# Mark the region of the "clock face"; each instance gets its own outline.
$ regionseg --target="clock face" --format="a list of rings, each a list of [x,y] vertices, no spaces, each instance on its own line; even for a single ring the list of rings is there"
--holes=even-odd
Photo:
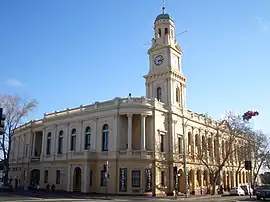
[[[155,57],[154,61],[155,65],[161,65],[163,63],[164,59],[162,55],[159,55]]]

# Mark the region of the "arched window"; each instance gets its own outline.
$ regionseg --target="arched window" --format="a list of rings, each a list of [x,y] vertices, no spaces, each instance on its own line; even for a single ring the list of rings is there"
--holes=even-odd
[[[192,143],[192,136],[191,132],[188,132],[188,145],[191,145]]]
[[[87,150],[90,150],[91,142],[91,128],[88,126],[85,131],[85,148],[83,149]]]
[[[158,32],[158,38],[162,37],[161,36],[161,29],[159,27]]]
[[[63,150],[63,134],[64,134],[62,130],[59,132],[58,141],[58,154],[62,154]]]
[[[169,34],[168,33],[168,28],[165,28],[165,35]]]
[[[49,155],[50,155],[51,151],[51,140],[52,136],[50,131],[47,135],[47,143],[46,147],[47,145],[46,150],[46,154]]]
[[[178,102],[179,104],[180,100],[180,90],[178,86],[176,89],[176,102]]]
[[[75,151],[76,149],[76,129],[74,129],[76,128],[72,129],[71,136],[71,142],[70,149],[71,151]]]
[[[109,139],[108,141],[109,136],[108,138],[109,132],[109,126],[106,124],[103,125],[102,136],[102,151],[108,151],[108,145]]]
[[[161,91],[161,87],[158,87],[157,90],[157,100],[160,101],[161,101],[161,97],[162,95]]]

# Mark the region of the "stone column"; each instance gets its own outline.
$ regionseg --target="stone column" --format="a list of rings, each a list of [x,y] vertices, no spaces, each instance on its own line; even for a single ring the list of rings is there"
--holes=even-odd
[[[128,150],[132,150],[132,114],[131,114],[126,115],[128,116]]]
[[[146,145],[145,130],[145,126],[146,116],[148,115],[142,114],[141,115],[141,150],[145,150],[146,149]]]
[[[45,148],[46,142],[45,144],[46,138],[46,133],[45,135],[46,131],[44,128],[42,132],[43,133],[42,136],[42,144],[41,148],[42,146],[41,151],[41,159],[43,160],[45,155],[45,151],[44,153],[45,150]]]
[[[82,135],[79,135],[79,140],[80,144],[79,147],[79,151],[82,152],[84,151],[85,143],[85,130],[83,130],[83,126],[84,122],[82,120],[80,123],[81,128],[80,126],[80,134]]]
[[[68,122],[66,129],[66,133],[64,137],[66,142],[65,146],[65,150],[64,150],[66,154],[66,159],[70,158],[69,157],[69,154],[68,156],[70,149],[70,134],[69,136],[70,130],[69,132],[70,128],[69,130],[70,125]]]
[[[70,190],[71,184],[71,177],[74,177],[69,175],[71,175],[71,165],[68,164],[67,180],[67,184],[66,191],[68,192],[72,191]]]
[[[36,136],[35,132],[31,132],[33,137],[33,143],[32,148],[32,152],[31,156],[35,156],[35,146]]]
[[[89,181],[90,183],[89,177],[90,171],[87,164],[84,165],[84,170],[83,174],[84,172],[83,181],[83,191],[84,193],[88,193],[89,191]]]
[[[93,125],[94,125],[94,130],[91,135],[92,140],[91,141],[92,146],[91,144],[91,150],[96,151],[97,138],[98,134],[98,119],[96,118]]]
[[[114,116],[113,132],[114,140],[112,146],[113,144],[113,151],[116,151],[114,152],[118,151],[119,140],[118,135],[118,115],[116,116]]]
[[[57,153],[58,149],[58,141],[59,137],[58,130],[57,132],[58,127],[59,126],[55,125],[55,137],[52,138],[53,142],[52,140],[53,147],[52,150],[53,158],[55,159],[58,152]]]

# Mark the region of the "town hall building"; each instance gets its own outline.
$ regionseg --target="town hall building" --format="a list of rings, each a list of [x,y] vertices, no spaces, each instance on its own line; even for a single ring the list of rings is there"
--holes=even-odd
[[[148,73],[144,76],[146,87],[146,95],[141,97],[128,96],[123,98],[117,97],[111,100],[90,104],[44,114],[43,119],[31,121],[17,128],[13,137],[11,145],[9,178],[14,186],[25,187],[34,187],[38,186],[42,189],[54,185],[56,190],[64,190],[70,192],[76,191],[88,193],[139,194],[162,195],[172,193],[176,186],[180,192],[185,193],[185,179],[188,182],[190,193],[195,194],[206,193],[210,183],[210,176],[208,170],[196,157],[196,153],[201,152],[205,139],[209,135],[204,129],[204,117],[187,109],[186,88],[186,78],[183,73],[182,60],[182,51],[175,37],[175,26],[173,18],[163,10],[161,14],[157,16],[154,22],[154,36],[152,40],[152,45],[148,51],[150,63]],[[226,187],[236,186],[235,171],[234,166],[224,166],[219,182]],[[208,144],[214,145],[209,152],[209,161],[215,162],[215,158],[222,156],[224,147],[215,144],[208,140]],[[248,180],[247,172],[243,169],[238,176],[238,183],[247,184]],[[109,180],[107,185],[102,165],[108,161]],[[178,178],[176,181],[173,171],[177,166]],[[233,158],[237,163],[237,154]],[[186,166],[183,165],[186,159]]]

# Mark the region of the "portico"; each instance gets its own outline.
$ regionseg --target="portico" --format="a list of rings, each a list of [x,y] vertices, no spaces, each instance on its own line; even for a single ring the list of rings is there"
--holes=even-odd
[[[150,126],[153,124],[152,120],[152,116],[150,112],[146,112],[144,113],[131,113],[121,114],[120,117],[120,125],[119,129],[120,140],[119,144],[120,150],[125,150],[128,152],[135,151],[133,150],[140,151],[144,151],[152,149],[151,144],[152,140],[150,139],[153,137],[153,133]]]

